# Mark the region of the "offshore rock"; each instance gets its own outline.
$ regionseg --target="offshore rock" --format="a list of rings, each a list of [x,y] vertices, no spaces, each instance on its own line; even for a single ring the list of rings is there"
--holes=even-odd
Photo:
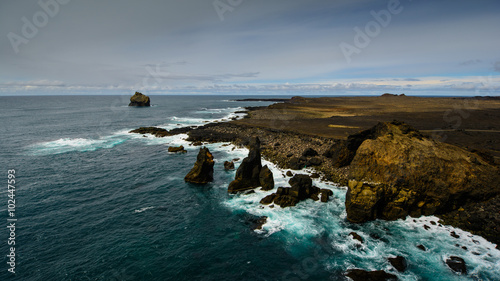
[[[358,234],[355,232],[350,232],[349,235],[350,236],[354,239],[359,241],[360,243],[364,243],[364,239]]]
[[[150,134],[156,137],[160,137],[171,136],[172,134],[167,130],[162,128],[154,127],[140,127],[140,128],[133,130],[129,131],[129,133],[147,134]]]
[[[309,199],[318,200],[318,196],[321,190],[318,187],[312,186],[312,180],[308,175],[298,174],[289,180],[290,187],[279,187],[276,192],[263,198],[259,203],[266,205],[273,203],[282,207],[282,208],[294,206],[298,203],[303,200]],[[328,192],[326,191],[323,193],[328,194]]]
[[[204,147],[199,149],[200,150],[197,156],[197,159],[193,167],[189,173],[185,176],[184,181],[199,184],[205,184],[213,181],[213,171],[214,163],[213,156],[210,152],[208,148]]]
[[[273,174],[267,165],[263,167],[262,168],[259,174],[259,180],[262,187],[262,190],[270,190],[274,189],[274,181]]]
[[[261,160],[261,156],[260,141],[258,137],[254,137],[250,139],[249,148],[249,153],[247,157],[243,159],[241,163],[236,172],[235,179],[229,184],[228,191],[230,193],[235,193],[255,188],[261,186],[260,179],[260,174],[262,167]]]
[[[235,169],[234,162],[232,161],[226,161],[225,160],[224,165],[225,170],[233,170]]]
[[[325,203],[329,201],[329,197],[332,196],[333,196],[333,191],[328,189],[322,189],[320,190],[321,196],[321,202],[324,202]]]
[[[135,93],[130,99],[129,107],[130,106],[150,106],[150,98],[147,96],[139,92],[135,92]]]
[[[187,153],[187,152],[182,145],[178,147],[168,147],[168,152],[175,153]]]
[[[456,256],[450,256],[446,261],[446,263],[453,271],[458,273],[461,274],[467,274],[467,270],[465,261],[461,258]]]
[[[346,199],[347,219],[352,222],[363,222],[379,218],[389,220],[403,218],[409,215],[414,216],[440,214],[452,211],[470,202],[479,202],[484,201],[500,193],[500,175],[497,167],[491,165],[476,155],[459,147],[439,142],[423,136],[415,129],[410,126],[400,122],[381,123],[370,129],[349,137],[348,142],[352,148],[357,145],[354,155],[350,164],[350,178]]]
[[[402,256],[396,256],[398,257],[388,258],[388,259],[391,264],[394,268],[400,272],[404,272],[407,268],[407,263],[406,259]]]

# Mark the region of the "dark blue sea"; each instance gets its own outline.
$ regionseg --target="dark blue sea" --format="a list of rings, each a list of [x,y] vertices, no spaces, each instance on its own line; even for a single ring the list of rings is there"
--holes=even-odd
[[[248,150],[225,143],[207,144],[215,158],[214,182],[205,186],[186,184],[183,178],[193,166],[199,147],[191,146],[184,135],[162,138],[127,133],[133,129],[143,126],[156,126],[169,129],[218,121],[222,122],[242,115],[234,113],[246,106],[268,105],[270,102],[236,102],[232,96],[152,96],[152,108],[128,107],[128,96],[55,96],[15,97],[0,97],[0,176],[3,183],[0,190],[0,251],[1,259],[0,280],[346,280],[342,273],[347,269],[384,270],[396,275],[402,280],[500,280],[500,251],[481,237],[447,226],[440,226],[436,217],[410,218],[393,222],[376,221],[360,225],[347,223],[344,203],[346,188],[332,183],[315,181],[315,185],[333,190],[335,196],[327,203],[305,201],[292,208],[262,207],[258,200],[273,191],[258,191],[250,195],[227,195],[227,187],[236,172],[223,170],[223,161],[245,157]],[[463,257],[469,268],[465,277],[454,274],[443,262],[451,255]],[[15,210],[9,218],[8,195],[8,170],[15,170]],[[401,273],[392,268],[386,258],[403,255],[409,263],[407,271]],[[286,186],[288,179],[281,174],[285,172],[265,161],[272,168],[277,186]],[[251,230],[252,221],[259,216],[270,217],[262,230]],[[15,247],[15,274],[8,271],[10,247]],[[167,147],[183,145],[188,152],[184,154],[169,154]],[[14,245],[7,245],[12,233],[7,227],[11,218],[15,218]],[[353,230],[365,239],[362,244],[348,236]],[[426,247],[426,252],[416,248],[420,243]],[[458,239],[449,235],[453,231],[459,235]]]

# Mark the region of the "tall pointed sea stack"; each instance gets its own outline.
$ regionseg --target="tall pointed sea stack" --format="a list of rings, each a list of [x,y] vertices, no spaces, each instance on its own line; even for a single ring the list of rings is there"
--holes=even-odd
[[[205,184],[213,181],[213,171],[214,163],[213,156],[210,152],[208,148],[204,147],[200,149],[197,157],[197,161],[195,162],[194,166],[191,170],[185,177],[185,181],[197,184]]]
[[[130,99],[129,107],[130,106],[150,106],[150,98],[147,96],[139,92],[135,92],[135,93]]]
[[[235,193],[255,188],[261,186],[266,186],[266,188],[270,188],[269,183],[262,183],[260,175],[262,169],[261,156],[260,141],[258,137],[252,137],[249,144],[249,153],[247,157],[243,159],[243,160],[237,171],[236,170],[235,180],[231,182],[228,188],[228,193]],[[262,179],[269,179],[269,176],[264,176],[263,174]],[[274,181],[272,184],[274,188]]]

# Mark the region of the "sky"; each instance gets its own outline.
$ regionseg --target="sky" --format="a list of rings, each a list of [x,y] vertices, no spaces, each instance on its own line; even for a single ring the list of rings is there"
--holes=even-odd
[[[133,94],[136,90],[148,94],[251,94],[282,95],[378,95],[386,93],[417,95],[500,96],[500,0],[459,1],[389,0],[172,0],[84,0],[0,1],[0,95],[94,94]]]

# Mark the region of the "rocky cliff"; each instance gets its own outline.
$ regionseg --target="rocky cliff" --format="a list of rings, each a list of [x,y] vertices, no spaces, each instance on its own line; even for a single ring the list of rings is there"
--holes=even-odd
[[[345,202],[348,220],[355,222],[362,222],[379,218],[390,220],[406,217],[408,215],[415,216],[447,213],[469,203],[482,202],[500,193],[500,177],[498,168],[489,164],[480,157],[459,147],[439,142],[424,136],[415,129],[406,124],[395,121],[386,123],[380,123],[371,129],[349,137],[344,150],[342,161],[350,164],[350,180]]]

